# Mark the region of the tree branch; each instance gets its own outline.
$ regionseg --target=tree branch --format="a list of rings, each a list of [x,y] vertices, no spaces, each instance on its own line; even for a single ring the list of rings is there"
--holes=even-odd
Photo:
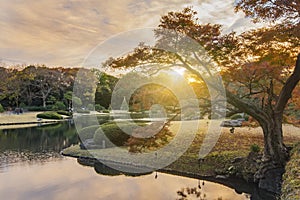
[[[277,102],[275,108],[275,113],[283,113],[285,107],[292,95],[292,93],[294,89],[298,83],[300,79],[300,52],[297,57],[296,65],[292,74],[288,79],[283,87],[281,91]]]

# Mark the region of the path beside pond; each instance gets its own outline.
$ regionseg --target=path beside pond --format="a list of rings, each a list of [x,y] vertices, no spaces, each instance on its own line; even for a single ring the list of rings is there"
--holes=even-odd
[[[40,121],[38,121],[36,115],[43,112],[26,112],[21,114],[5,113],[0,114],[0,129],[8,129],[21,128],[37,126],[37,123],[40,122],[54,122],[58,120],[53,120],[43,119]],[[11,125],[2,125],[4,124],[13,124]]]

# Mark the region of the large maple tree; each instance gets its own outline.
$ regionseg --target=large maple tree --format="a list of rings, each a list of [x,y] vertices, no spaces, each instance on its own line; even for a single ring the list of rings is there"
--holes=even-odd
[[[108,60],[106,64],[113,68],[124,67],[138,67],[146,68],[150,66],[149,70],[155,70],[153,63],[158,63],[157,68],[175,67],[181,66],[200,79],[204,79],[207,86],[217,90],[223,87],[219,79],[215,77],[216,73],[222,74],[225,91],[227,102],[238,111],[246,113],[256,119],[263,131],[264,137],[264,152],[263,161],[260,169],[255,176],[258,181],[262,180],[268,171],[284,167],[289,155],[287,148],[284,144],[282,127],[284,111],[288,104],[296,105],[295,98],[291,98],[300,79],[300,39],[299,35],[300,13],[300,1],[264,0],[240,0],[236,5],[236,10],[245,12],[246,16],[252,17],[256,21],[262,20],[274,23],[268,27],[253,30],[237,35],[236,33],[222,34],[222,26],[211,24],[199,24],[196,11],[186,8],[179,12],[170,12],[161,18],[159,26],[155,31],[156,43],[153,47],[141,44],[131,53],[125,56]],[[210,59],[206,58],[207,54]]]

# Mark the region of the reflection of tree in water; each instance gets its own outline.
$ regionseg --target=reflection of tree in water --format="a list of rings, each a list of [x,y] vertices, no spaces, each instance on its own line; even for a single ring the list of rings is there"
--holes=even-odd
[[[205,183],[203,180],[201,184],[201,182],[202,181],[198,180],[198,184],[197,187],[191,187],[181,188],[181,190],[177,191],[178,198],[176,199],[179,200],[184,200],[195,199],[206,200],[206,194],[202,191],[202,187],[206,184]]]
[[[0,152],[12,150],[21,152],[26,151],[36,152],[51,151],[59,152],[64,148],[74,144],[78,143],[77,133],[74,126],[68,123],[59,123],[61,124],[47,125],[39,127],[32,127],[28,128],[14,129],[0,130]]]
[[[108,166],[98,161],[95,161],[83,158],[78,158],[77,161],[81,165],[93,167],[97,174],[108,176],[117,176],[122,175],[134,177],[146,175],[153,173],[151,172],[138,172],[139,170],[140,169],[134,170],[136,168],[133,166],[126,166],[119,163],[115,163]],[[126,171],[136,171],[136,173],[124,172]],[[127,170],[124,170],[124,168],[127,168]],[[119,169],[121,170],[116,170]]]
[[[1,152],[0,155],[0,168],[4,167],[11,164],[16,163],[26,162],[29,163],[33,162],[37,162],[37,161],[42,163],[47,161],[61,159],[61,155],[57,152],[35,152],[25,151],[27,150],[20,152],[21,151],[6,150],[8,151]]]
[[[9,164],[21,162],[33,162],[37,161],[42,162],[47,161],[51,159],[58,159],[62,157],[59,153],[62,149],[78,142],[77,134],[75,128],[72,124],[68,123],[58,123],[60,124],[47,125],[39,127],[35,127],[15,129],[8,129],[0,130],[0,167],[5,166]]]

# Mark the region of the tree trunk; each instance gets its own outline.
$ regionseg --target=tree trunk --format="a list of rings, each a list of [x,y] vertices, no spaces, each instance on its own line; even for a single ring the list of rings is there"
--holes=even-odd
[[[43,107],[46,108],[46,97],[43,97],[42,99],[43,103]]]
[[[289,156],[288,151],[286,147],[283,142],[282,121],[282,114],[274,114],[269,121],[259,122],[263,130],[264,138],[264,152],[262,162],[259,170],[255,173],[254,180],[259,183],[259,188],[275,193],[280,194],[281,191],[282,175],[284,172],[284,168]]]
[[[298,54],[296,64],[293,72],[286,82],[281,91],[278,100],[272,113],[268,113],[267,120],[261,120],[257,119],[262,127],[264,135],[264,154],[261,166],[257,173],[255,175],[254,179],[259,183],[259,187],[266,190],[277,193],[281,192],[282,175],[284,172],[284,167],[287,161],[289,156],[289,152],[283,142],[282,124],[283,114],[285,108],[288,102],[292,95],[294,89],[298,83],[300,79],[300,54]]]
[[[277,114],[277,115],[274,114],[270,121],[265,122],[261,123],[264,135],[264,160],[269,161],[267,160],[271,160],[275,163],[273,164],[284,166],[286,161],[288,157],[288,153],[286,148],[284,144],[283,143],[282,120],[282,115]]]

